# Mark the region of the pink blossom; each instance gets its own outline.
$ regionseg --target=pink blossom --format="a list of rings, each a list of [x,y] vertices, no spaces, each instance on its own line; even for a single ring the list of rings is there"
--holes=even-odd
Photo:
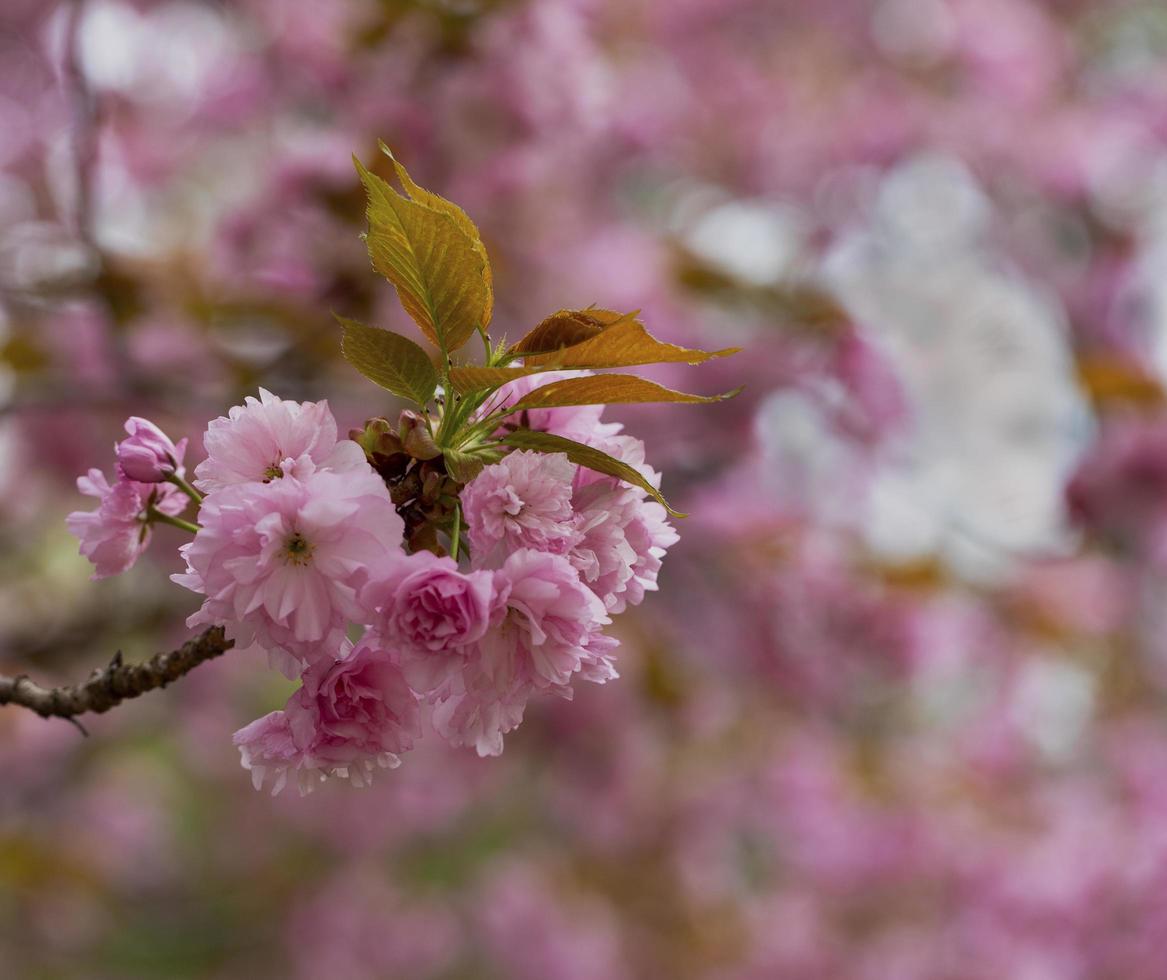
[[[498,463],[488,466],[462,491],[461,501],[467,527],[467,535],[476,567],[499,567],[510,552],[524,548],[565,554],[579,538],[572,526],[571,485],[576,469],[563,454],[543,454],[516,450]]]
[[[499,590],[505,597],[507,615],[501,629],[497,631],[500,646],[484,655],[491,668],[509,669],[506,660],[515,657],[525,680],[540,688],[558,687],[569,683],[572,675],[593,657],[586,649],[610,619],[592,593],[581,585],[575,569],[562,557],[526,549],[510,554],[499,573]],[[494,641],[489,635],[486,642],[488,646]]]
[[[286,784],[288,771],[301,769],[304,759],[303,754],[295,744],[286,712],[281,710],[272,712],[252,722],[234,734],[233,742],[240,751],[242,767],[251,772],[253,784],[256,790],[261,789],[269,773],[273,776],[272,796],[278,794]]]
[[[603,427],[600,422],[603,405],[583,405],[533,409],[509,417],[509,421],[521,420],[524,427],[537,431],[547,432],[579,440],[599,429],[615,431],[620,429],[618,423]],[[500,387],[478,413],[482,417],[513,406],[523,397],[538,388],[566,379],[589,376],[594,372],[583,370],[579,371],[552,371],[520,377]]]
[[[586,444],[602,451],[636,470],[654,487],[659,488],[661,481],[661,475],[646,463],[646,450],[644,442],[638,438],[609,431],[607,427],[602,426],[583,439]],[[597,482],[602,482],[614,486],[620,484],[616,479],[586,467],[579,466],[573,480],[573,485],[576,490]]]
[[[482,639],[496,614],[493,578],[488,571],[460,572],[452,559],[423,551],[397,560],[383,563],[360,592],[360,600],[372,625],[390,646],[401,654],[407,674],[416,691],[429,691],[437,685],[448,670],[459,665],[457,655]]]
[[[503,752],[503,735],[517,727],[522,721],[527,699],[524,691],[499,691],[489,676],[467,670],[454,679],[441,699],[434,704],[431,720],[436,731],[453,746],[474,746],[479,757],[498,756]]]
[[[83,494],[97,498],[100,502],[98,509],[90,512],[77,511],[67,515],[66,524],[70,532],[81,540],[80,553],[95,565],[94,580],[124,572],[134,565],[149,543],[151,532],[145,516],[148,506],[171,517],[181,514],[188,504],[188,498],[174,486],[140,483],[124,478],[111,485],[101,471],[95,468],[77,480],[78,489]]]
[[[417,700],[377,634],[368,632],[359,644],[338,661],[319,660],[305,673],[302,687],[285,706],[294,740],[314,766],[326,774],[350,778],[357,787],[367,783],[376,765],[387,769],[399,765],[399,755],[409,750],[420,733]]]
[[[256,481],[269,482],[285,475],[301,476],[308,467],[342,472],[361,471],[366,465],[363,450],[350,440],[337,441],[337,425],[326,401],[301,403],[282,399],[261,388],[259,400],[247,396],[244,406],[234,406],[227,416],[210,421],[203,443],[209,457],[195,468],[196,485],[207,493],[236,484]]]
[[[464,489],[462,498],[474,563],[479,567],[498,567],[510,552],[523,548],[568,555],[586,584],[601,598],[609,612],[617,613],[642,601],[646,592],[655,590],[662,560],[668,548],[679,540],[662,506],[648,498],[645,491],[589,469],[571,464],[565,455],[514,452],[484,471]],[[627,436],[601,433],[593,441],[598,447],[640,471],[654,486],[660,482],[659,475],[646,464],[643,441]]]
[[[622,613],[628,604],[636,605],[643,601],[645,593],[658,589],[657,578],[666,550],[680,539],[667,520],[667,513],[660,504],[647,498],[643,490],[607,480],[589,482],[572,497],[576,509],[576,527],[582,538],[568,555],[584,582],[598,595],[610,613]]]
[[[847,396],[838,410],[838,421],[844,432],[872,442],[893,432],[907,421],[908,411],[903,385],[890,360],[857,330],[853,329],[846,332],[835,345],[831,369],[843,385]]]
[[[580,465],[574,474],[572,502],[574,526],[579,536],[568,555],[584,581],[601,599],[610,613],[622,613],[628,604],[635,605],[643,601],[645,592],[657,590],[657,578],[666,550],[680,539],[667,520],[667,512],[642,489]],[[647,465],[644,441],[631,436],[596,432],[587,442],[635,469],[653,486],[660,486],[660,474]]]
[[[131,417],[125,422],[125,430],[130,436],[116,445],[117,469],[127,479],[145,483],[159,483],[175,472],[182,473],[182,463],[188,439],[181,439],[177,445],[153,423],[143,418]]]
[[[343,634],[345,620],[362,618],[355,594],[366,568],[399,551],[403,525],[380,478],[369,468],[342,474],[313,470],[309,460],[302,479],[291,476],[266,484],[253,482],[221,489],[205,498],[200,513],[201,528],[194,540],[182,547],[188,572],[173,576],[174,581],[207,597],[201,609],[188,619],[188,626],[228,622],[241,648],[256,644],[272,653],[274,663],[294,677],[301,662],[317,660],[322,651],[335,650]]]
[[[401,671],[375,634],[369,632],[356,647],[342,640],[340,659],[319,658],[304,674],[302,687],[290,697],[282,711],[274,712],[241,729],[233,738],[258,790],[270,772],[274,776],[273,795],[283,789],[290,771],[296,773],[302,794],[310,792],[315,782],[331,777],[347,778],[358,787],[368,785],[376,768],[394,768],[400,764],[399,755],[412,748],[414,739],[420,735],[418,704]]]
[[[1066,495],[1070,516],[1079,524],[1115,543],[1137,553],[1156,546],[1167,531],[1167,418],[1117,417],[1103,425],[1096,442],[1085,454],[1067,486]]]
[[[596,595],[582,584],[570,562],[558,555],[523,548],[511,554],[495,574],[496,602],[505,607],[505,618],[482,638],[463,669],[439,695],[433,718],[437,731],[454,744],[473,744],[481,756],[501,754],[503,734],[520,724],[527,699],[536,692],[549,692],[570,699],[572,677],[577,674],[598,684],[616,676],[609,656],[617,643],[599,632],[610,620]]]

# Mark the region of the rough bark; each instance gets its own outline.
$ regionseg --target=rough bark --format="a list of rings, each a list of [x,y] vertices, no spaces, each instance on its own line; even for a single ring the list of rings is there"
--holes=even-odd
[[[107,667],[95,669],[87,681],[79,685],[46,688],[24,675],[12,676],[0,675],[0,705],[13,704],[23,706],[46,718],[55,717],[74,720],[75,716],[89,712],[100,713],[107,711],[124,701],[165,686],[183,676],[202,663],[221,655],[233,646],[234,641],[227,639],[223,627],[214,626],[188,641],[180,648],[170,652],[157,654],[143,664],[124,664],[120,650]]]

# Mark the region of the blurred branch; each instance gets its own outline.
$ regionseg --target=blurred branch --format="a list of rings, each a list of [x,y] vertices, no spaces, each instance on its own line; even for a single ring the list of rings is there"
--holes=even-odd
[[[107,667],[96,669],[87,681],[80,685],[45,688],[23,675],[12,677],[0,675],[0,705],[15,704],[28,708],[45,718],[60,717],[73,721],[76,715],[88,712],[103,713],[124,701],[165,686],[188,673],[200,664],[221,655],[233,647],[234,641],[226,638],[223,626],[214,626],[188,641],[179,650],[157,654],[143,664],[128,665],[123,663],[120,650]]]
[[[76,166],[77,196],[75,222],[78,236],[83,243],[95,250],[92,221],[93,178],[98,149],[97,116],[97,100],[89,85],[83,69],[80,47],[80,32],[85,13],[85,0],[73,0],[65,27],[64,70],[69,82],[73,119],[72,146]]]
[[[82,50],[82,38],[87,0],[72,0],[65,30],[64,68],[72,110],[72,148],[74,157],[76,192],[75,224],[77,237],[96,262],[97,276],[92,285],[96,297],[108,309],[113,327],[108,336],[111,358],[124,389],[132,391],[136,385],[136,371],[124,330],[127,314],[125,290],[137,288],[112,270],[97,239],[95,224],[95,186],[100,149],[102,104],[86,75]]]

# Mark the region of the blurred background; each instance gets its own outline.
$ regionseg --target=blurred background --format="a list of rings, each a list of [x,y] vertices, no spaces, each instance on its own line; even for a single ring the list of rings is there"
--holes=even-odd
[[[671,499],[689,513],[654,596],[618,620],[621,681],[532,708],[498,760],[426,742],[368,792],[333,783],[305,799],[254,793],[229,735],[283,702],[288,685],[256,659],[225,656],[173,687],[87,721],[93,737],[14,708],[0,711],[0,973],[11,978],[417,978],[421,980],[1079,980],[1167,977],[1167,207],[1167,7],[1155,0],[78,0],[2,0],[0,45],[0,671],[76,681],[121,648],[131,660],[180,643],[197,598],[170,584],[179,537],[163,527],[146,559],[125,576],[93,584],[62,518],[87,504],[72,483],[90,465],[108,468],[124,417],[145,414],[198,448],[204,424],[262,384],[286,398],[328,398],[345,429],[395,406],[339,359],[334,312],[412,333],[390,287],[372,273],[361,241],[362,201],[349,154],[372,161],[383,137],[422,184],[461,204],[479,224],[494,264],[497,332],[516,337],[558,307],[635,308],[664,340],[747,351],[698,371],[658,369],[658,381],[707,393],[746,383],[746,394],[721,406],[608,409],[646,443]]]

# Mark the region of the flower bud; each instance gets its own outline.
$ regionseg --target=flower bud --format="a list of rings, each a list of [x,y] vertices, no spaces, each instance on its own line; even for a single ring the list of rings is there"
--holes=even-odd
[[[435,443],[425,419],[416,412],[405,410],[399,416],[399,434],[405,449],[414,459],[427,460],[433,459],[441,455],[441,451]]]
[[[384,418],[374,418],[368,420],[364,428],[351,430],[350,437],[362,447],[371,466],[386,480],[398,480],[403,476],[410,462],[410,456],[405,452],[397,432],[390,422]]]
[[[124,425],[129,437],[117,444],[115,448],[118,470],[127,479],[143,483],[159,483],[181,469],[187,443],[183,438],[177,445],[151,421],[137,417],[130,417]]]

